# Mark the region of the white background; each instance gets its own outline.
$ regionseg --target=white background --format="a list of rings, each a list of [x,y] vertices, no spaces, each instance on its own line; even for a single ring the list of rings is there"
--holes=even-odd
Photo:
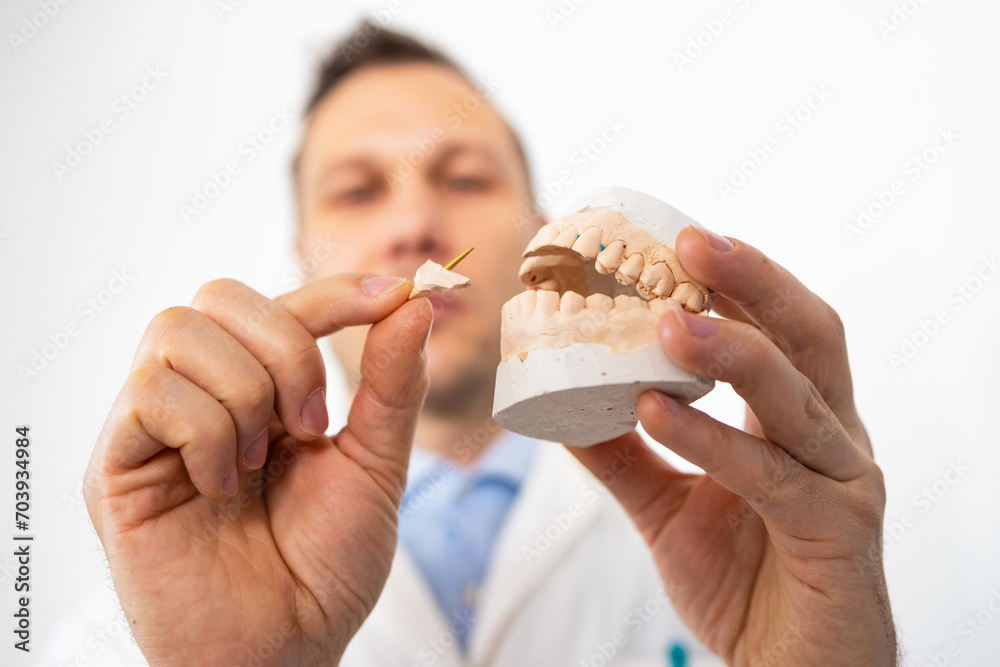
[[[45,22],[38,3],[7,0],[0,19],[0,282],[3,294],[0,447],[0,534],[13,534],[14,425],[32,426],[33,524],[32,606],[35,647],[43,645],[61,611],[107,574],[78,492],[85,464],[147,322],[168,305],[187,304],[201,283],[228,275],[272,296],[295,286],[289,163],[301,130],[300,118],[317,60],[362,14],[385,10],[390,28],[414,31],[451,51],[475,76],[499,81],[493,100],[524,135],[541,192],[566,169],[571,184],[546,206],[557,216],[578,194],[615,183],[654,194],[722,233],[748,240],[785,265],[840,312],[846,324],[858,400],[888,486],[886,563],[894,614],[912,665],[924,665],[955,641],[954,665],[993,665],[1000,654],[1000,621],[986,606],[1000,591],[1000,451],[996,427],[1000,279],[983,263],[1000,253],[998,48],[995,33],[1000,6],[987,0],[923,2],[895,0],[675,2],[588,0],[560,3],[403,0],[394,14],[386,2],[246,1],[225,13],[211,2],[71,2]],[[243,169],[204,212],[185,224],[178,209],[229,160],[242,160]],[[11,647],[12,549],[0,550],[0,663],[27,664]],[[248,134],[264,129],[275,108],[288,110],[296,120],[250,162],[238,150]],[[115,127],[72,172],[59,179],[52,166],[106,117]],[[728,198],[717,187],[771,136],[779,149]],[[844,229],[897,178],[905,189],[879,218],[851,239]],[[141,82],[148,66],[167,75],[124,120],[112,111],[115,100]],[[615,117],[628,127],[583,171],[573,156]],[[18,372],[69,323],[80,328],[36,376],[23,379]],[[917,179],[906,172],[908,160],[930,148],[942,127],[958,136]],[[701,405],[730,421],[737,411],[733,395],[720,389]],[[903,5],[913,14],[888,35],[878,26]],[[796,109],[807,118],[790,138],[776,124]],[[817,110],[799,109],[816,86],[832,94]],[[116,270],[132,277],[120,294],[103,293]],[[704,27],[726,9],[733,20],[715,37]],[[11,43],[26,21],[45,24],[24,43]],[[85,316],[81,301],[111,296],[99,314]],[[971,636],[958,626],[976,613],[989,622]],[[947,319],[928,337],[920,327],[939,310]],[[688,64],[675,58],[698,39],[705,45]],[[906,339],[915,344],[911,360],[893,364]],[[979,290],[959,307],[956,287]],[[915,497],[930,488],[934,503]]]

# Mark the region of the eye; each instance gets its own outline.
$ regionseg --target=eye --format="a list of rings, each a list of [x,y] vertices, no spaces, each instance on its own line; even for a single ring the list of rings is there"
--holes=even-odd
[[[378,191],[377,187],[370,185],[354,187],[342,191],[336,194],[333,200],[335,204],[345,206],[355,206],[365,204],[374,200],[378,196]]]
[[[447,185],[450,190],[460,193],[476,193],[483,192],[489,189],[491,183],[488,179],[480,177],[454,177],[448,179]]]

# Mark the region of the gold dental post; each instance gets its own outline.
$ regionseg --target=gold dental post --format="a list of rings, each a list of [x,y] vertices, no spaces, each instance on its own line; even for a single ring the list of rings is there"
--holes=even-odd
[[[452,270],[458,263],[472,252],[474,248],[473,246],[470,246],[461,253],[447,264],[442,267],[446,270]]]

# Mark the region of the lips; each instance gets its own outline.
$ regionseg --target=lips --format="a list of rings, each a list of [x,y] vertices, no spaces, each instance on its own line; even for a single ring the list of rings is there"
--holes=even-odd
[[[454,292],[433,292],[427,296],[432,305],[435,327],[447,323],[449,320],[463,312],[465,308],[460,297]]]

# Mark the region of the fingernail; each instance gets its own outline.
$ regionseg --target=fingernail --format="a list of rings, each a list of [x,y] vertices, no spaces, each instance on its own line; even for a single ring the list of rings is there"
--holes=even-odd
[[[300,426],[308,433],[314,436],[318,436],[323,434],[328,425],[328,417],[325,399],[325,389],[319,388],[310,394],[303,406],[300,416]]]
[[[429,323],[428,329],[423,338],[421,344],[420,349],[422,353],[425,349],[433,328],[433,316],[430,325]]]
[[[406,279],[395,277],[377,276],[366,279],[363,283],[363,287],[366,293],[371,296],[379,296],[389,292],[403,284]]]
[[[234,496],[238,489],[238,477],[237,468],[234,463],[223,479],[222,488],[222,493],[230,497]]]
[[[673,414],[680,414],[683,409],[682,405],[672,398],[658,391],[653,391],[654,396],[662,408]]]
[[[695,228],[705,239],[710,246],[717,251],[722,252],[727,252],[732,250],[736,247],[729,239],[710,230],[705,228],[696,226]]]
[[[718,332],[719,326],[717,319],[702,315],[698,315],[681,310],[674,312],[679,321],[682,326],[689,334],[698,338],[709,338]]]
[[[247,448],[243,455],[243,465],[252,469],[256,469],[263,465],[266,459],[268,442],[268,429],[265,428],[252,442]]]

